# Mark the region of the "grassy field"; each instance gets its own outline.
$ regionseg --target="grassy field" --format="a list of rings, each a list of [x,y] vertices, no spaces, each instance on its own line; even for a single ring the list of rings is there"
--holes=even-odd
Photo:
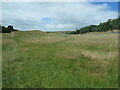
[[[117,33],[93,33],[82,35],[69,35],[62,32],[55,32],[49,33],[37,31],[21,31],[19,32],[14,32],[10,34],[3,34],[3,40],[2,44],[3,58],[2,65],[3,69],[2,80],[3,88],[57,88],[113,88],[118,87],[117,83],[118,83],[118,35]]]

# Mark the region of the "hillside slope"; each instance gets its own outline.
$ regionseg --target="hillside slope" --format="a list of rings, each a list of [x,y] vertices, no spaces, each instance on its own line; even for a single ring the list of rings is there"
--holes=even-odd
[[[2,49],[3,53],[3,58],[2,65],[3,69],[2,76],[2,80],[3,88],[117,88],[118,86],[118,34],[114,33],[92,34],[92,33],[85,35],[73,35],[62,33],[52,33],[48,33],[36,31],[18,31],[20,32],[5,33],[1,34],[3,35]]]
[[[77,31],[73,31],[69,33],[72,34],[82,34],[92,32],[105,32],[111,30],[112,32],[115,28],[116,29],[120,30],[120,17],[116,19],[110,19],[106,22],[101,23],[98,25],[94,25],[86,26],[82,28],[78,29],[75,30]]]

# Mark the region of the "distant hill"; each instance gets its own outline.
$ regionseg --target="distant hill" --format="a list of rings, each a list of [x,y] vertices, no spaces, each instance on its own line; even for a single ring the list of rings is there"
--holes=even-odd
[[[86,26],[82,28],[77,29],[74,31],[63,31],[64,32],[62,33],[73,34],[82,34],[92,32],[105,32],[111,30],[112,31],[116,29],[120,30],[120,17],[116,19],[110,19],[106,22],[101,23],[98,25],[92,25]],[[20,31],[15,29],[14,29],[12,25],[7,26],[9,27],[1,26],[0,24],[0,33],[10,33],[14,31]],[[59,31],[59,32],[63,32],[61,31]],[[48,31],[47,33],[49,33]]]
[[[0,33],[10,33],[14,31],[20,31],[15,29],[14,29],[12,25],[7,26],[9,27],[1,26],[0,24]]]
[[[69,34],[82,34],[92,32],[105,32],[111,30],[112,32],[115,28],[116,29],[120,30],[120,17],[116,19],[110,19],[106,22],[101,23],[98,25],[94,25],[86,26],[82,28],[78,29],[76,29],[76,31],[69,32]]]

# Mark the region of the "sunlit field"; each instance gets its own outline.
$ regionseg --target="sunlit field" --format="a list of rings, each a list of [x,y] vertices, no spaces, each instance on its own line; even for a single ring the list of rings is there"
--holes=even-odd
[[[3,68],[2,80],[3,88],[114,88],[118,87],[118,37],[118,33],[105,32],[101,33],[91,33],[82,35],[78,34],[78,35],[67,34],[64,32],[49,32],[51,33],[36,31],[21,31],[17,32],[14,32],[7,34],[4,33],[3,36],[2,48],[3,54],[2,69]]]

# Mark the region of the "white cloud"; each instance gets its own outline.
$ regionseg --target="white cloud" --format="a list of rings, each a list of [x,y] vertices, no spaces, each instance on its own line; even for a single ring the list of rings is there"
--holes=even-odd
[[[2,0],[2,2],[87,2],[89,0]]]
[[[2,0],[2,2],[119,2],[119,0]]]
[[[111,18],[116,18],[117,16],[117,11],[112,11],[108,9],[110,8],[107,4],[95,5],[89,2],[84,2],[74,3],[70,2],[64,3],[66,2],[58,3],[46,3],[40,2],[32,3],[28,2],[18,3],[13,2],[15,3],[10,2],[12,3],[3,3],[3,25],[13,24],[16,28],[24,30],[38,29],[47,30],[73,30],[76,28],[77,28],[92,24],[97,24],[101,22],[103,22]],[[43,20],[43,18],[46,19],[46,18],[49,20]]]
[[[67,24],[46,24],[45,27],[45,29],[50,30],[54,29],[57,30],[62,30],[70,28],[73,28],[74,26],[75,25]]]

